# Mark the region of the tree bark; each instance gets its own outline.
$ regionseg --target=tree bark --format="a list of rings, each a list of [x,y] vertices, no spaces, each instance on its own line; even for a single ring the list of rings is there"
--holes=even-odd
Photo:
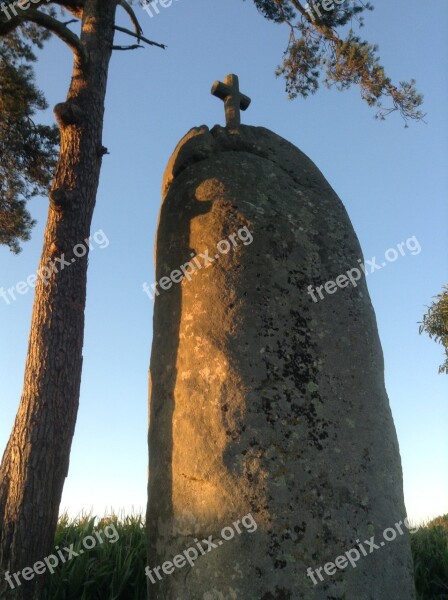
[[[19,574],[20,586],[12,575],[51,555],[64,481],[68,473],[70,449],[76,422],[80,390],[88,250],[90,230],[103,154],[102,139],[104,105],[109,61],[112,50],[116,1],[86,0],[82,21],[81,43],[86,50],[87,62],[76,56],[67,101],[54,107],[61,133],[60,153],[50,194],[50,205],[39,272],[48,277],[46,281],[39,279],[36,288],[22,397],[14,425],[0,466],[0,596],[2,600],[41,600],[45,576],[36,574],[29,582]],[[5,571],[9,571],[14,590],[5,579]],[[56,260],[64,257],[65,264]]]

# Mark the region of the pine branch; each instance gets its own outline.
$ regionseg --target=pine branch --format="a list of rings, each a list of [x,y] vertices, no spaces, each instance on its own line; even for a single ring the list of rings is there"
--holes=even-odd
[[[52,0],[52,3],[56,4],[60,6],[72,14],[79,19],[82,18],[84,8],[85,0]]]
[[[126,0],[119,0],[119,5],[126,11],[129,16],[132,23],[133,23],[135,32],[139,39],[141,39],[141,35],[143,32],[143,30],[134,11],[131,6],[130,6]]]
[[[305,4],[305,0],[254,0],[260,12],[275,22],[288,24],[290,30],[290,34],[282,65],[277,68],[276,75],[283,75],[286,81],[286,90],[291,99],[299,95],[305,98],[316,92],[321,82],[330,87],[334,85],[341,91],[355,85],[359,86],[362,98],[370,106],[379,107],[376,117],[382,120],[391,113],[398,111],[405,122],[410,119],[423,121],[424,115],[418,108],[422,105],[423,97],[415,89],[415,81],[402,82],[397,86],[392,83],[379,62],[377,47],[364,41],[350,29],[345,39],[340,38],[338,30],[363,11],[373,9],[370,3],[359,0],[360,6],[349,5],[339,8],[330,2],[331,6],[327,7],[324,2]],[[381,100],[386,97],[392,99],[392,107],[383,108]],[[325,78],[321,80],[321,75],[326,72]],[[360,27],[363,19],[359,19]]]
[[[125,28],[115,25],[114,29],[121,32],[126,33],[126,34],[138,39],[140,43],[140,41],[142,41],[149,45],[156,46],[165,50],[167,46],[164,44],[162,44],[152,41],[141,35],[139,35]]]
[[[88,58],[85,48],[81,44],[79,37],[61,22],[51,16],[33,8],[29,8],[10,20],[8,23],[0,25],[0,35],[8,33],[18,27],[24,22],[31,22],[41,26],[57,36],[69,46],[75,54],[79,57],[82,62],[87,62]]]
[[[133,45],[126,46],[114,45],[112,46],[112,50],[117,50],[122,51],[138,49],[142,49],[145,48],[141,45],[137,44],[133,44]]]

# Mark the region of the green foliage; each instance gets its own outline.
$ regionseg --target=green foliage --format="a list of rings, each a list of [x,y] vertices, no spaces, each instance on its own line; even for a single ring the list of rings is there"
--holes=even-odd
[[[57,127],[36,124],[33,119],[37,112],[48,108],[43,94],[35,87],[32,63],[37,59],[32,50],[32,43],[40,48],[48,35],[39,33],[34,26],[25,25],[0,39],[0,242],[16,253],[20,251],[20,241],[28,240],[34,222],[26,208],[26,202],[33,197],[47,192],[55,162],[59,136]]]
[[[118,542],[112,543],[103,536],[104,542],[95,546],[90,550],[86,550],[79,556],[57,567],[53,575],[49,576],[44,598],[48,600],[141,600],[146,597],[146,579],[144,570],[146,565],[146,541],[144,523],[141,516],[125,516],[121,518],[115,515],[98,520],[89,515],[84,515],[77,519],[71,520],[64,514],[59,521],[54,544],[60,548],[69,547],[73,542],[76,553],[83,549],[82,540],[94,532],[101,532],[108,525],[113,524],[119,536]]]
[[[417,93],[414,80],[394,85],[380,64],[376,46],[368,43],[355,34],[351,24],[363,27],[363,12],[373,10],[373,6],[360,0],[345,0],[340,4],[333,4],[330,10],[324,10],[321,0],[310,0],[309,4],[295,0],[254,0],[256,7],[264,17],[276,23],[285,24],[289,27],[290,35],[283,62],[276,71],[277,76],[283,76],[286,83],[286,90],[290,98],[301,96],[305,98],[316,92],[321,84],[343,90],[355,85],[360,87],[362,98],[371,106],[377,108],[376,118],[383,120],[392,112],[398,111],[406,123],[410,119],[421,120],[425,116],[419,109],[423,102],[423,96]],[[382,103],[384,98],[391,100],[391,106],[385,108]],[[342,33],[346,37],[340,37],[338,30]]]
[[[441,294],[435,296],[435,300],[429,308],[427,313],[424,316],[419,328],[420,335],[424,331],[437,342],[442,344],[445,349],[445,361],[439,368],[439,373],[448,373],[448,285],[445,285]]]
[[[73,542],[75,551],[82,549],[82,540],[94,532],[100,532],[108,525],[113,524],[120,537],[116,543],[105,541],[68,562],[57,567],[53,575],[49,576],[48,583],[43,600],[140,600],[146,597],[146,579],[144,570],[147,563],[146,556],[146,540],[145,525],[141,516],[106,517],[98,520],[90,515],[85,515],[72,521],[67,515],[63,515],[59,521],[54,545],[60,548],[69,547]],[[448,514],[433,520],[410,536],[414,563],[415,581],[419,600],[448,600]]]
[[[418,600],[448,600],[448,514],[431,521],[411,536],[411,543],[414,561],[414,568],[416,588],[418,596]]]

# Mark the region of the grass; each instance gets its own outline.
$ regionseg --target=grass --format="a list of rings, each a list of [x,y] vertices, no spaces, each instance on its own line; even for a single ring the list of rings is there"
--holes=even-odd
[[[59,521],[53,554],[56,554],[57,546],[61,549],[73,544],[76,552],[83,548],[82,542],[89,535],[106,530],[108,537],[103,533],[103,543],[98,543],[90,550],[84,550],[81,555],[57,567],[53,575],[49,577],[45,600],[146,600],[146,580],[144,572],[146,564],[146,546],[144,522],[141,516],[114,516],[98,519],[86,514],[74,520],[63,514]],[[418,600],[448,600],[448,514],[434,520],[423,526],[411,536],[412,551],[414,559],[415,578]],[[119,536],[117,543],[111,543],[116,537],[112,535],[113,528]]]
[[[416,533],[411,536],[411,543],[414,562],[414,567],[416,587],[418,596],[418,600],[448,600],[448,514],[441,517],[438,517],[419,529]]]
[[[73,542],[75,551],[84,550],[81,555],[57,567],[53,575],[48,578],[46,600],[144,600],[146,596],[146,580],[144,571],[146,564],[146,546],[144,522],[141,516],[126,516],[120,517],[116,515],[98,520],[88,514],[74,520],[69,519],[67,515],[63,515],[59,521],[54,546],[69,547]],[[96,542],[96,546],[89,550],[83,549],[82,540],[96,532],[105,532],[101,536],[103,543]],[[116,538],[112,533],[113,528],[118,533],[119,541],[111,543]]]

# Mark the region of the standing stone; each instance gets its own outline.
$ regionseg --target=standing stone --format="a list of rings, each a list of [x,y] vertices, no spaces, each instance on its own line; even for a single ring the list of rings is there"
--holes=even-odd
[[[405,518],[399,448],[384,383],[383,357],[365,278],[334,290],[315,303],[308,291],[359,266],[362,251],[342,203],[316,166],[297,148],[265,128],[242,126],[236,129],[204,126],[191,130],[177,146],[166,171],[156,246],[156,292],[151,369],[149,453],[150,463],[148,518],[149,569],[163,564],[204,538],[218,545],[194,562],[148,581],[149,598],[164,600],[414,600],[414,591],[409,536],[403,524],[401,535],[394,526]],[[322,582],[315,573],[316,586],[306,569],[318,569],[373,536],[379,546],[386,528],[396,529],[396,538],[373,550],[365,543],[366,555],[329,575],[321,569]],[[258,526],[255,532],[245,530],[219,545],[222,530],[250,513]],[[224,242],[233,235],[234,243],[226,254]],[[187,275],[179,282],[178,270],[182,264]],[[214,261],[204,266],[206,250]]]

